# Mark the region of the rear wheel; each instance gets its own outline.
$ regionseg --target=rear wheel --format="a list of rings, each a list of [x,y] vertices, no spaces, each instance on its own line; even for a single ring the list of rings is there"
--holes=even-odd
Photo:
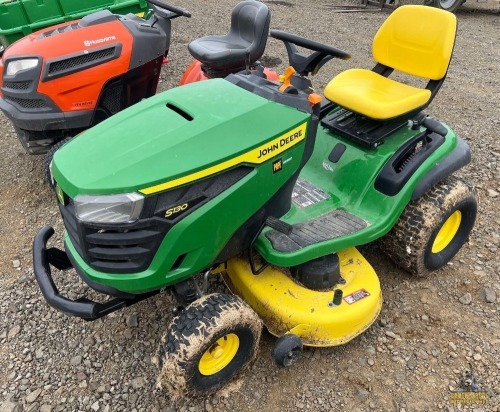
[[[426,5],[430,5],[450,12],[454,12],[466,1],[464,0],[424,0],[424,1]]]
[[[477,212],[477,198],[473,189],[465,182],[455,177],[451,176],[432,188],[425,194],[408,205],[391,231],[379,241],[383,251],[399,266],[416,275],[424,275],[443,266],[450,261],[465,243],[473,227]]]
[[[261,321],[253,310],[237,296],[223,294],[211,294],[192,303],[178,316],[173,319],[162,341],[157,359],[160,370],[158,381],[159,385],[168,390],[173,398],[204,396],[216,391],[231,381],[247,367],[256,356],[261,333]]]

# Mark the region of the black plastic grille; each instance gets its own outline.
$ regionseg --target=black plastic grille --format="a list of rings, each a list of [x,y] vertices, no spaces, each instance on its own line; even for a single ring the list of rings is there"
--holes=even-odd
[[[102,104],[106,110],[108,110],[111,114],[115,114],[122,110],[123,104],[122,105],[123,95],[123,89],[121,85],[118,85],[107,90],[103,99]]]
[[[201,199],[208,200],[217,196],[225,190],[230,187],[244,177],[253,170],[251,167],[241,166],[220,174],[191,184],[183,187],[167,191],[158,195],[155,214],[161,213],[169,207],[196,199]]]
[[[103,225],[85,223],[77,220],[75,215],[73,202],[71,201],[65,206],[60,206],[61,212],[66,229],[72,244],[83,259],[94,269],[111,273],[134,273],[147,269],[167,230],[167,223],[157,218],[143,220],[131,225],[123,225],[123,229],[110,229]]]
[[[48,71],[48,75],[52,75],[56,73],[67,71],[77,67],[86,65],[90,63],[109,58],[114,55],[115,51],[115,47],[109,47],[111,48],[103,49],[98,51],[92,52],[78,56],[65,59],[57,61],[50,63]]]
[[[5,100],[12,102],[26,109],[42,109],[49,108],[46,104],[44,100],[40,99],[26,99],[18,98],[10,96],[5,96]]]
[[[6,81],[3,83],[3,87],[8,89],[15,90],[25,90],[29,89],[32,84],[32,81],[18,81],[16,82]]]

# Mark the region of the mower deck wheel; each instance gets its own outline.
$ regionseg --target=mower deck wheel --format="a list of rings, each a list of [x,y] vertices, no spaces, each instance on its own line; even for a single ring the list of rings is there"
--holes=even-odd
[[[303,344],[299,336],[292,334],[286,334],[279,338],[276,342],[272,350],[272,355],[273,359],[278,366],[285,367],[289,367],[301,358],[303,349]]]
[[[162,340],[156,361],[160,370],[158,381],[159,386],[166,389],[173,398],[205,396],[218,390],[228,383],[249,366],[256,355],[262,327],[259,317],[246,303],[236,296],[224,294],[213,294],[205,296],[189,305],[182,313],[174,318]]]
[[[451,176],[436,185],[421,197],[413,201],[408,205],[391,231],[379,241],[382,250],[398,265],[415,275],[424,275],[443,266],[450,261],[465,243],[474,225],[477,212],[477,196],[473,189],[464,181],[453,176]]]

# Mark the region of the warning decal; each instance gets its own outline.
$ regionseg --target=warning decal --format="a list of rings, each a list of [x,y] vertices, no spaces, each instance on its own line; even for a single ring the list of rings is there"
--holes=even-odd
[[[325,192],[305,179],[299,177],[294,187],[292,195],[292,201],[300,207],[303,208],[313,205],[323,200],[331,199],[330,198],[329,194]]]
[[[344,301],[350,305],[351,304],[355,303],[360,300],[371,295],[365,289],[361,289],[348,295],[343,298]]]

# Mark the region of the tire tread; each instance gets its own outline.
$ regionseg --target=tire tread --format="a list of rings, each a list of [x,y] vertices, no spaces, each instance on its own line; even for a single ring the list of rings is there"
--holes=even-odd
[[[445,212],[455,205],[465,200],[472,199],[476,202],[476,196],[472,187],[463,180],[453,176],[449,176],[444,181],[440,182],[419,198],[409,203],[390,232],[378,241],[380,247],[385,254],[397,265],[414,275],[420,276],[427,275],[431,270],[426,265],[424,257],[427,249],[430,236],[432,232]]]

